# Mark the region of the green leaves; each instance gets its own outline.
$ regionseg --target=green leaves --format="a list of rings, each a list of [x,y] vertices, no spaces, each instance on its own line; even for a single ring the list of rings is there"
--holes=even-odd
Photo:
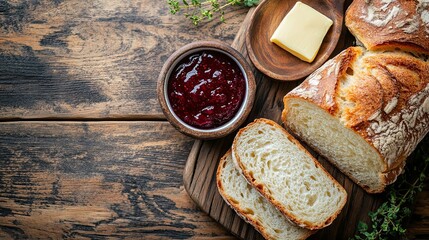
[[[256,6],[259,2],[259,0],[196,0],[183,0],[179,2],[178,0],[167,0],[170,10],[170,14],[176,14],[183,11],[183,15],[190,20],[191,20],[194,25],[198,25],[201,21],[208,20],[212,20],[215,15],[218,15],[221,22],[225,21],[224,13],[224,9],[231,6],[242,6],[249,7]]]
[[[260,0],[244,0],[243,3],[244,1],[244,6],[249,7],[255,6],[258,5],[259,1]]]
[[[170,9],[170,13],[175,14],[179,11],[180,11],[180,9],[179,2],[176,0],[167,0],[168,5],[169,3]]]
[[[387,188],[387,199],[376,211],[368,214],[371,221],[371,228],[365,223],[359,221],[357,228],[357,234],[351,239],[356,240],[370,239],[377,240],[401,239],[405,237],[406,230],[405,225],[412,213],[410,208],[414,202],[415,196],[422,191],[426,174],[429,169],[429,150],[427,146],[429,146],[429,136],[427,136],[418,146],[414,153],[410,156],[408,161],[414,161],[408,163],[405,170],[405,173],[399,176],[395,184],[392,185]]]

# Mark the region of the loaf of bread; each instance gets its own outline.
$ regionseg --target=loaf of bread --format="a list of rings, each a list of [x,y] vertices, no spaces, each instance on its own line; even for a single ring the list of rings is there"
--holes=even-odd
[[[314,232],[291,223],[284,215],[254,189],[245,179],[235,167],[232,158],[231,151],[228,151],[221,159],[219,163],[216,177],[218,189],[225,202],[233,208],[239,216],[252,225],[258,231],[262,234],[265,239],[288,239],[292,240],[305,239]]]
[[[403,50],[429,54],[429,1],[419,0],[415,0],[411,1],[407,0],[354,0],[347,10],[345,21],[346,25],[350,31],[368,50],[389,49],[401,49]]]
[[[400,51],[368,51],[360,47],[350,47],[326,63],[311,75],[300,85],[284,97],[284,108],[282,119],[286,127],[324,156],[357,183],[370,193],[382,192],[388,184],[394,182],[403,169],[406,159],[429,130],[429,61],[423,57],[419,57]]]
[[[324,169],[303,146],[279,125],[271,120],[263,119],[257,119],[239,131],[234,139],[232,147],[233,160],[237,168],[247,180],[252,185],[287,217],[299,226],[313,230],[328,226],[338,215],[346,202],[347,194],[343,187],[334,179]]]

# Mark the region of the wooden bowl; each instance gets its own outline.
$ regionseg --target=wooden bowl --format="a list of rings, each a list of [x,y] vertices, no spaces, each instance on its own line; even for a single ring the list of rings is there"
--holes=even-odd
[[[315,60],[311,63],[306,62],[299,59],[270,41],[272,35],[284,17],[297,2],[294,0],[265,0],[256,8],[251,18],[249,26],[246,35],[246,44],[250,58],[256,67],[264,74],[274,79],[287,81],[300,79],[310,74],[324,63],[334,50],[340,36],[343,22],[343,12],[344,0],[326,0],[322,1],[302,0],[301,2],[305,3],[326,16],[332,20],[333,24],[327,33],[320,48]]]
[[[214,139],[223,137],[234,131],[243,124],[251,110],[252,109],[255,96],[256,85],[253,73],[243,56],[237,51],[228,45],[224,43],[216,41],[199,41],[187,45],[174,52],[166,61],[160,73],[157,84],[157,89],[158,99],[163,112],[167,119],[176,129],[185,134],[198,139]],[[167,92],[167,88],[170,75],[180,61],[189,55],[203,50],[207,50],[219,52],[227,56],[237,64],[244,76],[246,88],[244,98],[238,111],[231,120],[220,126],[210,129],[200,129],[186,123],[175,114],[170,104]]]

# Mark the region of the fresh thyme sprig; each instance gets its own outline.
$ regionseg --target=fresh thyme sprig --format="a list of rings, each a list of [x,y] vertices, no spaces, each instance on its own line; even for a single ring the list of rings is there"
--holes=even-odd
[[[365,223],[359,221],[357,234],[351,239],[354,240],[375,240],[402,239],[406,238],[406,230],[405,225],[412,213],[411,208],[417,194],[422,191],[429,166],[429,136],[427,136],[418,146],[414,152],[409,158],[409,160],[413,160],[411,164],[407,165],[405,173],[399,176],[395,184],[387,188],[387,200],[374,212],[368,213],[371,221],[371,226],[369,226]]]
[[[186,18],[190,19],[194,25],[198,25],[201,21],[206,20],[212,20],[214,15],[219,15],[220,21],[225,22],[224,13],[225,8],[232,6],[242,6],[251,7],[257,5],[259,2],[259,0],[189,0],[166,0],[170,8],[170,13],[174,14],[182,12]]]

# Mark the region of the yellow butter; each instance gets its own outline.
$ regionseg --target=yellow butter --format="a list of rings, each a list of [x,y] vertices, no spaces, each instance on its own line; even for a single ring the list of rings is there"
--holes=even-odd
[[[325,36],[330,27],[333,23],[332,20],[302,2],[297,2],[287,15],[284,18],[273,34],[270,41],[276,44],[302,60],[309,62],[313,61],[317,54]]]

